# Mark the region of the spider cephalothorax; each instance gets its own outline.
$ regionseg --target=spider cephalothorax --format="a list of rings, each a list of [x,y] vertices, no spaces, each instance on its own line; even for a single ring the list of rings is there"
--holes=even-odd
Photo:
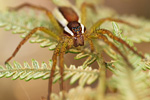
[[[84,38],[83,33],[85,32],[85,28],[84,25],[79,22],[79,18],[77,14],[72,8],[68,7],[60,7],[54,11],[54,14],[57,19],[59,23],[63,27],[64,31],[64,34],[68,34],[67,35],[72,37],[74,43],[73,43],[75,47],[79,46],[83,46],[84,44]]]
[[[84,38],[83,33],[85,32],[84,28],[85,29],[83,25],[76,21],[72,21],[74,22],[70,22],[66,25],[68,26],[65,26],[64,31],[64,33],[72,37],[73,41],[74,41],[74,45],[75,47],[79,46],[83,46],[84,44]]]
[[[105,22],[106,21],[114,21],[126,24],[133,27],[137,27],[135,26],[122,20],[110,18],[106,18],[98,20],[95,24],[91,25],[93,26],[87,30],[88,32],[87,34],[85,26],[86,14],[85,7],[91,6],[91,5],[84,3],[81,7],[81,16],[82,20],[80,20],[78,14],[70,7],[57,7],[59,8],[55,10],[53,14],[48,10],[42,7],[35,6],[28,4],[24,4],[15,8],[14,10],[17,10],[21,8],[27,6],[36,9],[40,10],[45,11],[50,20],[55,27],[58,32],[59,36],[55,34],[52,30],[44,27],[37,27],[30,31],[30,32],[20,43],[17,47],[12,56],[7,59],[5,63],[9,62],[16,54],[23,44],[37,31],[42,31],[46,33],[55,39],[58,43],[58,44],[54,51],[53,58],[52,56],[53,63],[50,75],[49,82],[49,86],[48,90],[49,92],[48,96],[48,100],[50,99],[50,96],[52,88],[52,81],[55,70],[55,69],[57,62],[57,58],[59,55],[59,65],[60,69],[61,79],[60,89],[63,90],[63,79],[64,63],[64,59],[63,57],[66,52],[73,47],[84,46],[84,42],[86,41],[90,44],[91,52],[92,53],[95,49],[93,42],[94,39],[101,39],[113,49],[120,54],[125,61],[129,67],[133,68],[126,56],[122,53],[116,45],[105,36],[105,34],[109,36],[110,38],[115,40],[126,46],[129,50],[133,51],[134,53],[138,55],[142,58],[144,58],[144,56],[140,54],[136,51],[129,45],[123,40],[113,35],[109,30],[103,29],[99,29],[99,26]]]

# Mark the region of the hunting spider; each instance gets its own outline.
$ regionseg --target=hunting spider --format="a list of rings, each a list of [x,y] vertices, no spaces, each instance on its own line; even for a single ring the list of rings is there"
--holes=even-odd
[[[112,43],[105,35],[105,34],[109,36],[112,39],[117,41],[123,45],[124,45],[129,49],[142,58],[144,58],[144,56],[140,54],[136,51],[129,45],[123,40],[113,35],[109,30],[103,29],[99,29],[98,27],[102,25],[105,21],[113,21],[121,23],[126,24],[132,27],[137,27],[135,26],[122,20],[111,18],[106,18],[98,20],[95,24],[93,24],[91,28],[87,29],[86,29],[85,25],[86,19],[85,21],[86,15],[86,7],[93,7],[89,4],[84,3],[81,7],[81,21],[80,19],[78,16],[78,15],[73,8],[65,6],[59,7],[56,10],[55,9],[53,14],[47,9],[42,7],[36,6],[29,4],[24,4],[10,10],[16,10],[16,11],[24,7],[29,7],[35,9],[41,10],[46,12],[46,14],[54,26],[57,31],[60,35],[59,36],[57,35],[51,30],[44,27],[37,27],[31,30],[29,34],[21,41],[15,50],[11,57],[8,58],[5,63],[9,62],[16,54],[24,43],[36,32],[39,31],[41,31],[49,35],[58,41],[58,44],[54,52],[52,57],[53,63],[50,75],[49,82],[48,96],[48,100],[50,99],[50,95],[52,90],[52,80],[54,75],[55,69],[57,62],[57,57],[59,57],[59,63],[61,78],[60,90],[62,91],[63,89],[63,81],[64,63],[64,55],[69,49],[74,48],[81,46],[84,46],[86,41],[90,46],[91,53],[92,51],[93,53],[95,49],[92,40],[97,39],[101,39],[113,49],[120,54],[128,66],[132,67],[132,66],[129,62],[126,56],[119,50],[117,46]]]

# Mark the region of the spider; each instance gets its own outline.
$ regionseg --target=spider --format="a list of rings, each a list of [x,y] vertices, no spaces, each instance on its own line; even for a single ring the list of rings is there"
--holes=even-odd
[[[109,18],[100,19],[88,29],[87,30],[85,26],[86,18],[86,9],[84,8],[88,7],[92,8],[93,7],[89,4],[85,3],[82,4],[81,9],[81,21],[78,15],[73,8],[65,6],[58,7],[54,12],[56,12],[52,14],[48,9],[41,7],[33,5],[26,3],[27,4],[23,4],[15,8],[11,8],[10,10],[14,10],[16,11],[24,7],[28,7],[46,12],[46,14],[60,35],[56,35],[53,31],[47,28],[43,27],[37,27],[31,30],[27,36],[21,41],[11,56],[7,59],[5,63],[8,63],[17,53],[21,47],[32,35],[38,31],[41,31],[49,35],[54,38],[58,41],[58,44],[55,49],[52,58],[53,62],[49,80],[48,96],[48,100],[50,100],[50,96],[52,91],[52,80],[54,75],[55,69],[57,62],[57,57],[59,57],[59,63],[61,79],[60,90],[63,91],[63,82],[64,62],[64,55],[69,49],[74,48],[81,46],[84,46],[86,41],[90,46],[91,53],[92,52],[94,52],[95,48],[93,44],[93,39],[101,39],[113,49],[120,54],[125,61],[128,65],[128,66],[132,67],[132,66],[125,55],[119,50],[117,46],[112,43],[105,35],[106,34],[107,35],[114,40],[118,41],[119,42],[124,45],[136,54],[140,56],[142,58],[144,58],[145,57],[136,51],[129,45],[123,40],[113,35],[112,32],[106,29],[99,29],[98,27],[102,25],[105,21],[113,21],[129,25],[129,26],[136,27],[136,26],[129,23],[125,21],[119,19]]]

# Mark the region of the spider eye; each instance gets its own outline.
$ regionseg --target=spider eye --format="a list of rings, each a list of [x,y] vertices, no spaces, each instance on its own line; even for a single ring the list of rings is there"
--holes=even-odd
[[[72,30],[75,30],[77,28],[73,27],[72,26]]]
[[[80,26],[78,26],[77,28],[79,31],[80,27]]]
[[[72,27],[72,29],[75,33],[76,32],[80,31],[80,26],[76,26],[78,27]]]

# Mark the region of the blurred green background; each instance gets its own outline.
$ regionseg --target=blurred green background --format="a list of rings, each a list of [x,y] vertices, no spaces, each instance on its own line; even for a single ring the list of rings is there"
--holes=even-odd
[[[0,100],[40,100],[41,95],[46,97],[47,93],[48,80],[41,81],[43,80],[40,79],[36,80],[32,80],[28,82],[26,82],[23,80],[18,80],[12,81],[9,77],[8,79],[4,78],[0,79]],[[149,3],[150,5],[150,0],[105,0],[103,4],[114,9],[121,14],[134,14],[140,17],[145,17],[149,19],[150,19],[150,8]],[[49,51],[48,48],[40,48],[39,44],[30,44],[28,41],[21,49],[17,55],[12,61],[16,60],[17,61],[21,63],[23,63],[23,61],[27,61],[31,63],[31,59],[33,58],[40,62],[45,61],[46,63],[49,58],[50,60],[52,56],[52,52]],[[3,28],[0,28],[0,65],[4,65],[4,61],[10,56],[18,44],[22,39],[17,35],[12,35],[10,31],[6,32]],[[38,5],[51,9],[54,7],[50,1],[50,0],[4,0],[0,0],[0,10],[3,10],[7,8],[5,7],[14,7],[21,4],[25,2],[31,3],[35,5]],[[150,50],[150,44],[148,43],[144,43],[140,44],[136,44],[136,45],[138,49],[139,50],[143,52],[149,52],[150,54],[149,48]],[[70,54],[65,56],[66,61],[64,61],[68,64],[75,64],[79,62],[74,60],[73,59],[73,55],[70,55]],[[52,90],[55,92],[59,92],[59,87],[58,83],[52,86],[56,88]],[[69,85],[68,85],[64,88],[68,88],[71,86]],[[70,57],[69,59],[67,58]]]

